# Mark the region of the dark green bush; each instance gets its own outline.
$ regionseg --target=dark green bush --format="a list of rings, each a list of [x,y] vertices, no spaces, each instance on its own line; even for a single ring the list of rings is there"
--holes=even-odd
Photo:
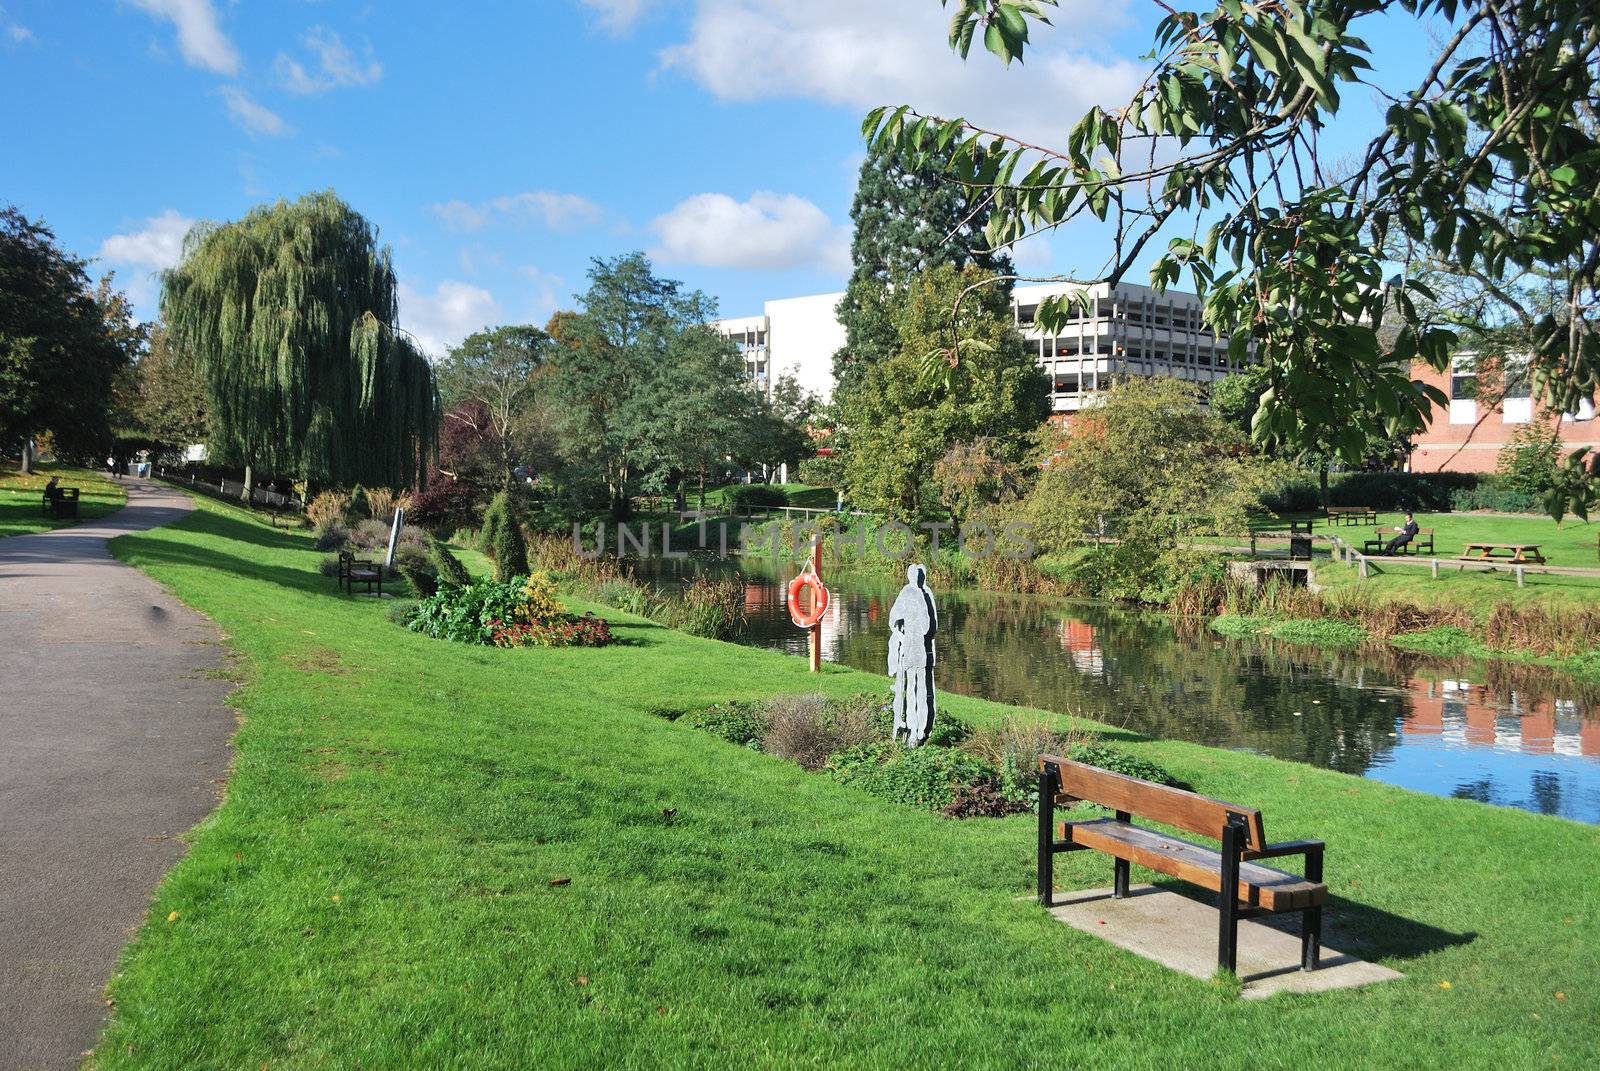
[[[1541,500],[1533,495],[1506,487],[1497,480],[1485,479],[1472,489],[1455,491],[1451,497],[1451,509],[1458,511],[1482,510],[1513,513],[1542,513],[1543,509]]]
[[[345,510],[347,519],[353,524],[371,518],[371,511],[369,499],[365,489],[360,483],[352,489],[349,501]]]
[[[751,747],[757,747],[768,722],[762,704],[752,701],[730,701],[687,713],[678,719],[680,723],[702,730],[733,744]]]
[[[448,546],[435,537],[431,537],[428,546],[428,554],[434,565],[437,580],[440,585],[461,587],[472,583],[471,575],[462,563],[457,559]]]
[[[518,611],[526,602],[522,577],[506,582],[484,579],[462,587],[447,587],[420,601],[406,623],[409,629],[437,638],[479,644],[491,642],[494,621],[514,621]]]
[[[965,751],[927,744],[912,750],[890,740],[850,747],[828,758],[824,769],[834,778],[886,799],[928,809],[939,810],[952,805],[961,787],[994,782],[995,772],[991,766]]]
[[[1347,473],[1334,477],[1330,490],[1331,503],[1337,505],[1366,505],[1382,511],[1412,510],[1426,512],[1445,512],[1450,509],[1452,493],[1477,487],[1479,476],[1471,473],[1414,473],[1381,471]]]
[[[781,507],[789,505],[788,495],[783,488],[765,484],[750,484],[731,487],[725,493],[725,502],[730,509],[747,509]]]
[[[1066,757],[1078,762],[1159,784],[1177,787],[1188,787],[1157,764],[1110,746],[1099,744],[1080,744],[1072,747]]]
[[[527,546],[515,505],[507,492],[501,492],[494,497],[485,512],[482,536],[486,552],[495,564],[494,574],[497,580],[507,581],[514,577],[528,574]]]

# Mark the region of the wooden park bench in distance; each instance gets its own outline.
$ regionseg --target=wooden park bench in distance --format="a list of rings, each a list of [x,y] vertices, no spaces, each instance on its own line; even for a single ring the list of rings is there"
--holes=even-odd
[[[348,593],[353,595],[353,585],[358,582],[365,583],[367,592],[372,593],[375,584],[378,596],[382,594],[383,568],[374,561],[357,557],[349,551],[340,551],[339,556],[339,580],[341,585]]]
[[[1228,803],[1050,755],[1040,756],[1038,839],[1038,902],[1047,908],[1053,906],[1054,858],[1058,853],[1091,849],[1114,857],[1114,898],[1128,896],[1130,862],[1219,893],[1218,967],[1237,970],[1237,924],[1240,917],[1301,911],[1302,971],[1316,970],[1320,962],[1321,909],[1328,901],[1328,890],[1322,879],[1324,842],[1313,840],[1266,844],[1260,810]],[[1115,817],[1063,823],[1055,829],[1054,807],[1084,801],[1114,810]],[[1220,851],[1132,823],[1135,816],[1221,841]],[[1257,864],[1251,860],[1297,855],[1305,856],[1305,877]]]
[[[1540,552],[1540,544],[1469,542],[1464,545],[1463,553],[1458,560],[1463,563],[1497,561],[1501,559],[1500,551],[1506,551],[1505,559],[1514,565],[1527,564],[1544,564],[1546,560]]]
[[[1378,518],[1378,512],[1370,506],[1330,506],[1325,507],[1326,516],[1330,526],[1341,524],[1361,525],[1370,523],[1376,525]]]
[[[76,487],[58,487],[52,493],[46,492],[43,497],[42,512],[44,516],[59,519],[71,518],[75,519],[79,518],[79,503],[80,489]]]
[[[1403,554],[1412,554],[1425,553],[1432,556],[1435,552],[1434,528],[1420,528],[1413,539],[1397,548],[1397,552]],[[1363,552],[1369,555],[1382,553],[1391,538],[1402,533],[1402,528],[1392,527],[1390,528],[1377,528],[1374,533],[1375,538],[1365,540]]]

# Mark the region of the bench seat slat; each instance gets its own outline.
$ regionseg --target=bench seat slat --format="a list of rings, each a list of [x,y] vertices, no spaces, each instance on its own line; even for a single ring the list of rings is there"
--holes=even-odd
[[[1065,832],[1074,842],[1211,890],[1221,891],[1221,853],[1214,849],[1114,819],[1099,819],[1071,824]],[[1298,910],[1327,903],[1327,886],[1287,872],[1249,862],[1240,863],[1239,901],[1275,912]]]

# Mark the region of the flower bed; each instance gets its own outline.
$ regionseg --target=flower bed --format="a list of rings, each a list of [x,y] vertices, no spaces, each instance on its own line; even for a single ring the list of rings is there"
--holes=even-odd
[[[1184,787],[1162,768],[1080,732],[1062,733],[1039,721],[1010,718],[994,726],[975,727],[941,712],[927,742],[913,750],[891,739],[892,719],[888,704],[879,696],[862,694],[838,701],[819,695],[785,695],[762,701],[733,701],[687,712],[661,710],[657,713],[735,744],[793,762],[884,799],[939,812],[952,818],[997,817],[1033,810],[1036,802],[1038,756],[1052,754],[1160,783]]]
[[[465,585],[445,586],[421,601],[406,615],[405,627],[436,638],[501,647],[525,647],[604,646],[615,641],[607,621],[592,615],[571,615],[556,597],[554,584],[543,572],[502,582],[487,578]]]

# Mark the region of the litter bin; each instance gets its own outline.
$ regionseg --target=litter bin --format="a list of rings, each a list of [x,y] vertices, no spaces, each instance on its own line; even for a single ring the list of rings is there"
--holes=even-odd
[[[1312,557],[1312,530],[1310,522],[1290,522],[1290,546],[1289,559],[1296,561],[1310,561]]]

